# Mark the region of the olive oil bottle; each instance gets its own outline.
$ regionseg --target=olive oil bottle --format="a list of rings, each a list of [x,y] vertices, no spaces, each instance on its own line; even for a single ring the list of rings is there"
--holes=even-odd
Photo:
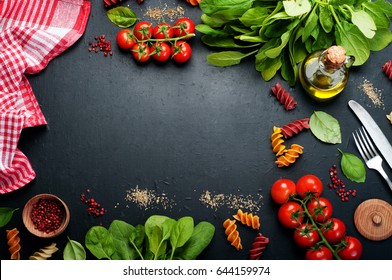
[[[332,46],[325,50],[317,51],[309,54],[300,65],[299,76],[300,81],[303,87],[312,98],[318,101],[327,101],[332,99],[340,93],[345,87],[348,81],[349,76],[348,69],[353,63],[355,59],[353,56],[346,56],[346,53],[343,47],[339,46]]]

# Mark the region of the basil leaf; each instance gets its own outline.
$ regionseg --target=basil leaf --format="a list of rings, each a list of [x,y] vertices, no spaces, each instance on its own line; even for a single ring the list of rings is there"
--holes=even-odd
[[[13,214],[19,208],[14,209],[6,207],[0,207],[0,228],[1,228],[8,224],[9,222],[12,218]]]
[[[135,13],[130,9],[126,7],[120,6],[111,9],[107,11],[107,15],[110,21],[114,23],[116,25],[120,27],[125,28],[129,27],[135,24],[137,20],[137,17]]]
[[[72,240],[68,238],[69,240],[64,249],[63,254],[63,259],[66,260],[86,260],[86,252],[84,248],[79,242]]]
[[[328,114],[324,112],[320,111],[315,111],[311,116],[309,122],[310,129],[313,135],[321,141],[323,142],[332,144],[341,143],[341,135],[340,126],[338,122],[335,118]]]
[[[343,173],[349,180],[360,183],[365,182],[366,176],[366,170],[364,164],[360,158],[359,158],[353,154],[349,153],[345,153],[339,149],[338,149],[342,156],[341,161],[341,168],[343,172]]]

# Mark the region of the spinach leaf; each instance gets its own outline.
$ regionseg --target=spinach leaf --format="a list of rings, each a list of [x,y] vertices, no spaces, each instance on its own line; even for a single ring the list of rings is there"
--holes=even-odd
[[[214,14],[220,11],[224,11],[231,10],[235,11],[239,14],[243,14],[243,13],[251,8],[254,1],[255,0],[204,0],[200,2],[199,6],[202,11],[206,14],[209,15]]]
[[[129,240],[131,244],[134,248],[140,258],[143,260],[144,258],[142,254],[142,247],[145,235],[145,233],[144,226],[139,224],[140,225],[137,225],[131,233],[129,239]]]
[[[68,237],[69,240],[66,245],[63,252],[63,259],[66,260],[86,260],[86,252],[84,248],[79,242],[72,240],[69,238]]]
[[[114,254],[116,249],[114,245],[113,240],[111,235],[107,229],[101,226],[94,226],[90,228],[86,234],[85,241],[85,245],[90,252],[98,259],[111,259],[112,255]]]
[[[196,30],[204,34],[217,37],[227,37],[228,35],[227,33],[221,30],[218,30],[213,28],[206,24],[199,24],[196,26]]]
[[[232,48],[251,48],[257,46],[261,44],[241,45],[237,44],[234,40],[234,39],[227,37],[217,37],[206,35],[201,36],[201,41],[206,45],[212,47]]]
[[[203,221],[196,225],[189,240],[185,244],[184,246],[176,250],[176,253],[174,257],[176,259],[193,260],[197,258],[200,254],[211,242],[215,232],[215,227],[211,224],[207,222]]]
[[[379,51],[387,47],[392,41],[392,34],[391,30],[388,29],[390,28],[378,28],[378,29],[375,35],[370,41],[370,50],[373,51]]]
[[[18,210],[19,208],[14,209],[12,208],[4,207],[0,207],[0,228],[1,228],[8,224],[10,220],[11,220],[14,213],[14,212]]]
[[[332,14],[328,6],[319,6],[319,20],[320,24],[326,33],[330,33],[332,30],[335,24],[333,20]]]
[[[355,11],[351,9],[350,8],[351,16],[351,20],[353,24],[357,26],[360,31],[368,38],[370,39],[374,36],[377,29],[372,17],[365,11],[363,10]]]
[[[110,21],[112,22],[116,25],[123,28],[127,28],[135,24],[137,20],[137,17],[135,13],[130,9],[126,7],[120,6],[111,9],[107,11],[107,15]]]
[[[171,225],[173,229],[170,238],[170,242],[172,249],[171,260],[173,257],[174,253],[176,249],[183,246],[189,239],[192,235],[194,228],[194,222],[192,217],[183,217],[178,220],[178,221]]]
[[[244,25],[248,27],[255,26],[259,26],[263,25],[265,18],[268,16],[269,12],[268,8],[264,7],[256,7],[246,11],[239,19],[240,22]]]
[[[308,13],[311,9],[311,5],[309,1],[310,0],[293,0],[289,1],[283,1],[283,5],[286,13],[290,16],[294,17],[302,15]]]
[[[332,116],[324,112],[320,111],[315,111],[311,116],[309,122],[310,129],[313,135],[321,141],[332,144],[341,143],[341,135],[339,122]]]
[[[359,158],[353,154],[349,153],[345,153],[339,149],[338,149],[342,156],[341,161],[341,166],[343,174],[350,180],[358,183],[365,182],[366,176],[366,170],[364,164],[360,158]]]
[[[211,64],[213,65],[222,67],[235,65],[240,63],[242,59],[255,53],[257,51],[253,51],[249,53],[244,53],[236,51],[223,51],[221,52],[213,53],[207,56],[207,61]]]
[[[120,220],[113,220],[109,227],[108,231],[111,235],[113,240],[113,244],[115,248],[115,251],[111,258],[114,260],[131,260],[137,258],[138,254],[131,245],[129,241],[129,237],[135,229],[132,225]]]

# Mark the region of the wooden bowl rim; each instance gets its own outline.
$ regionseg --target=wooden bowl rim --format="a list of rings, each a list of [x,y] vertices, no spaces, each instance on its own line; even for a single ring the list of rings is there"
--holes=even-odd
[[[45,194],[38,194],[29,199],[26,203],[23,209],[22,216],[23,222],[28,231],[34,235],[38,237],[45,238],[50,238],[55,237],[61,234],[65,230],[69,223],[70,218],[70,214],[69,209],[66,203],[61,199],[55,195],[51,194]],[[63,221],[61,225],[57,230],[46,233],[35,229],[30,217],[32,206],[35,202],[40,199],[52,199],[60,202],[64,209],[65,215]]]

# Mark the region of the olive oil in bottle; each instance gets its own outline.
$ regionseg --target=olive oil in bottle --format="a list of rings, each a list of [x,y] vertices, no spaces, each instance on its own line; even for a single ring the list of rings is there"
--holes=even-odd
[[[308,55],[300,65],[299,76],[300,81],[303,87],[312,98],[318,101],[327,101],[332,99],[340,93],[345,87],[348,81],[349,76],[348,69],[354,61],[354,56],[346,56],[345,50],[340,46],[333,46],[323,51],[317,51]]]

